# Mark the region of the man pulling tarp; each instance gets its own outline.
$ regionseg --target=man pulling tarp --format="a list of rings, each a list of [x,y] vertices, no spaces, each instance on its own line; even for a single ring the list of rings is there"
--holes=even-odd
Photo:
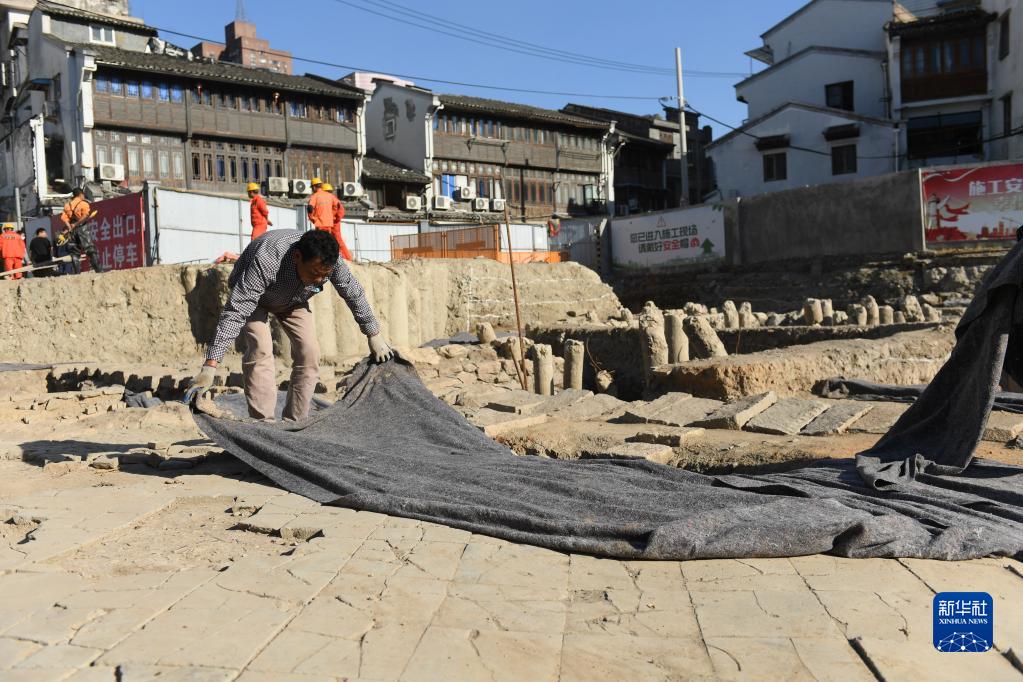
[[[231,290],[219,320],[214,339],[208,346],[204,365],[193,381],[193,393],[212,387],[215,369],[231,344],[240,334],[246,344],[242,362],[249,416],[258,419],[273,419],[277,400],[277,389],[269,315],[276,317],[290,339],[293,362],[284,419],[299,420],[306,418],[319,374],[319,348],[309,300],[329,281],[346,302],[368,341],[372,357],[377,362],[385,362],[393,353],[385,340],[362,287],[339,256],[338,244],[330,233],[316,230],[303,233],[296,230],[273,230],[249,243],[235,265],[228,281]]]

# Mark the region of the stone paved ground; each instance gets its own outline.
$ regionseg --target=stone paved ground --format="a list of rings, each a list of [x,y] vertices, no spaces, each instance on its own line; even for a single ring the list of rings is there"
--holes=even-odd
[[[550,680],[817,679],[821,680],[1020,679],[1011,651],[1023,651],[1023,563],[1004,558],[955,563],[911,560],[853,560],[830,557],[672,562],[624,562],[560,553],[511,543],[432,524],[318,505],[277,489],[229,459],[213,458],[182,475],[140,467],[108,472],[83,466],[52,471],[19,461],[0,462],[0,513],[5,520],[0,557],[0,680],[411,680]],[[966,655],[937,654],[930,645],[931,598],[939,590],[985,590],[995,595],[997,652]]]
[[[830,557],[674,562],[625,562],[559,553],[404,519],[322,506],[282,491],[230,456],[206,445],[181,405],[126,410],[103,391],[53,394],[0,406],[0,680],[197,680],[286,681],[355,680],[911,680],[1020,679],[1023,668],[1023,563],[1003,558],[957,563],[911,560],[853,560]],[[565,456],[637,446],[678,435],[673,462],[703,470],[848,455],[866,447],[878,436],[868,433],[812,438],[607,421],[609,405],[596,400],[597,410],[570,405],[567,417],[511,427],[500,437],[521,452]],[[989,591],[995,598],[996,650],[984,654],[940,655],[931,646],[931,601],[936,591]],[[496,399],[472,382],[434,387],[467,413],[491,412],[527,422],[537,416],[484,408]],[[1019,453],[986,441],[979,452],[1019,464]],[[654,441],[630,442],[650,431]]]

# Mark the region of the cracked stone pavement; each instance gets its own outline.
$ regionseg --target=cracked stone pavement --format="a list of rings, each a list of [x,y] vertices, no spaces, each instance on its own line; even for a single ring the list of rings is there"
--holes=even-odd
[[[676,562],[630,562],[564,554],[407,519],[329,507],[284,492],[232,457],[200,442],[190,418],[172,405],[147,411],[131,409],[7,428],[0,442],[0,682],[182,680],[318,682],[329,680],[889,680],[1017,680],[1023,676],[1023,564],[1008,558],[957,563],[915,560],[852,560],[827,556]],[[941,655],[931,647],[931,602],[936,591],[988,591],[995,599],[995,650],[983,654]],[[161,441],[171,460],[145,451]],[[165,461],[189,460],[187,468],[164,468]]]

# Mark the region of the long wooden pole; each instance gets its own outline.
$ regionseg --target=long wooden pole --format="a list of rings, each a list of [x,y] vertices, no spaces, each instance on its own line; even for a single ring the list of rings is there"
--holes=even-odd
[[[505,202],[504,211],[506,231],[506,236],[508,243],[508,251],[516,319],[518,338],[519,355],[517,369],[519,376],[520,384],[523,390],[527,390],[526,375],[526,370],[524,362],[524,356],[525,350],[523,336],[519,297],[518,295],[512,244],[512,235],[510,227],[510,220],[507,199]]]

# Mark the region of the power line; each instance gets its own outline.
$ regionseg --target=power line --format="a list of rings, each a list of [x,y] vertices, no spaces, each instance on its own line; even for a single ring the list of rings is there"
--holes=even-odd
[[[964,150],[987,143],[1023,134],[1023,125],[1006,133],[983,138],[977,141],[958,145],[940,150],[939,155],[955,155]],[[695,109],[686,103],[686,108],[695,114],[759,141],[765,138],[749,132],[741,127],[734,126]],[[898,158],[908,158],[908,152],[897,155],[892,154],[886,155],[864,156],[856,155],[858,160],[892,160]],[[787,145],[785,148],[830,157],[832,152],[794,145]]]
[[[668,73],[669,71],[646,66],[624,64],[616,65],[595,63],[592,57],[580,56],[569,56],[569,52],[559,56],[543,53],[547,48],[537,49],[528,44],[480,31],[472,27],[452,22],[440,22],[413,10],[399,9],[389,9],[389,11],[412,17],[414,21],[380,11],[346,0],[333,0],[333,2],[376,16],[416,28],[451,37],[464,41],[528,56],[537,57],[572,64],[631,72],[654,73]],[[446,29],[446,25],[455,26],[475,34],[486,35],[494,40],[483,40]],[[371,3],[378,6],[380,3]]]
[[[351,65],[292,55],[292,60],[305,63],[351,71],[375,72],[384,73],[406,80],[419,81],[464,87],[530,94],[592,99],[605,99],[657,101],[663,98],[655,96],[617,95],[539,90],[448,80],[400,73],[363,66]],[[219,40],[175,30],[146,23],[147,26],[160,32],[202,42],[219,43]],[[49,4],[70,9],[109,20],[109,16],[57,2],[51,0]],[[262,54],[279,54],[271,51],[248,48],[250,51]]]
[[[494,48],[565,63],[570,63],[597,68],[663,75],[673,75],[674,69],[606,59],[569,51],[556,49],[491,32],[446,19],[441,19],[389,0],[364,0],[359,4],[345,0],[332,0],[349,7],[424,30],[431,31]],[[686,74],[693,77],[745,77],[746,73],[690,70]],[[467,31],[474,35],[485,36],[488,40],[481,41],[449,30],[453,27]],[[385,11],[376,11],[362,5],[371,5]],[[411,22],[393,14],[409,17]]]

